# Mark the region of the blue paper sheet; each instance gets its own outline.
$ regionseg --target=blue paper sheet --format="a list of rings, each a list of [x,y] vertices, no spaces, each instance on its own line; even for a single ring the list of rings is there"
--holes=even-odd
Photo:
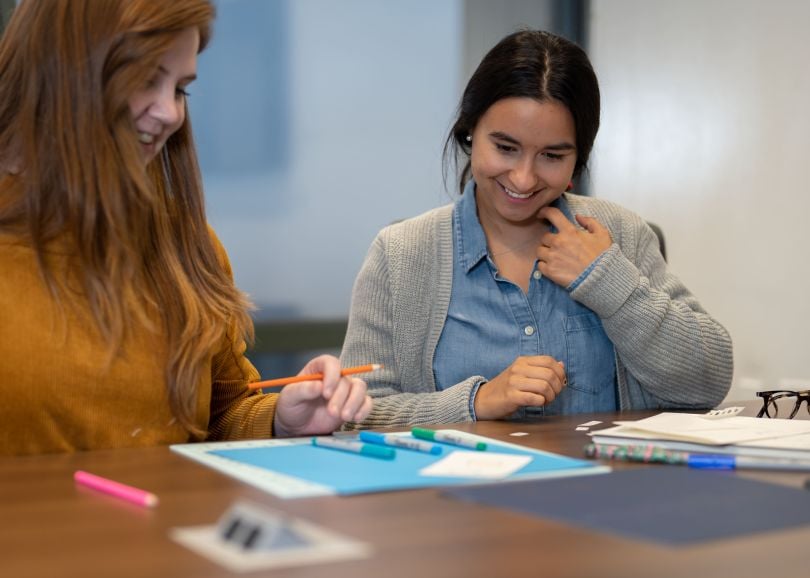
[[[537,516],[550,518],[570,524],[638,539],[673,545],[684,545],[810,524],[810,492],[744,478],[732,472],[693,470],[680,466],[658,466],[623,470],[606,475],[572,479],[522,482],[511,484],[508,491],[494,487],[458,488],[448,490],[447,494],[457,498]]]
[[[474,478],[451,478],[419,475],[420,470],[463,448],[442,444],[444,452],[438,456],[398,448],[395,460],[384,460],[366,456],[312,446],[308,437],[294,440],[267,440],[244,442],[228,442],[171,446],[174,450],[282,497],[300,497],[329,494],[348,494],[475,483],[480,484],[487,481]],[[512,444],[504,443],[480,436],[474,436],[489,445],[486,451],[531,456],[531,462],[507,478],[512,480],[605,473],[610,469],[595,462],[577,459]],[[303,482],[299,488],[285,487],[285,482],[290,480]]]

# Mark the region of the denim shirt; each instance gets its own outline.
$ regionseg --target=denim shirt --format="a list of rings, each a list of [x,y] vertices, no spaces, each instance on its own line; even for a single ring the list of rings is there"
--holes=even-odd
[[[445,389],[473,375],[480,375],[489,380],[497,376],[520,356],[548,355],[564,363],[568,384],[553,402],[542,407],[525,408],[512,417],[565,414],[617,410],[615,357],[614,348],[596,314],[570,297],[569,292],[579,285],[591,270],[592,265],[569,287],[563,288],[540,274],[535,265],[527,294],[517,285],[498,275],[497,267],[488,252],[485,234],[477,216],[474,184],[471,180],[453,211],[454,266],[451,299],[445,324],[435,352],[433,368],[437,389]],[[570,221],[574,220],[563,197],[551,204],[561,210]]]

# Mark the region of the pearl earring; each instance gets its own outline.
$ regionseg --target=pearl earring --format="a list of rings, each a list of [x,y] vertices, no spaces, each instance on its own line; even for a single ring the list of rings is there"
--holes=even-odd
[[[472,136],[468,134],[465,138],[466,142],[471,143],[472,141]]]

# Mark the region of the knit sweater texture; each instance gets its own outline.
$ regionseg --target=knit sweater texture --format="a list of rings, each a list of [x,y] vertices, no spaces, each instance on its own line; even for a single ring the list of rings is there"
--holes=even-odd
[[[594,217],[609,230],[613,242],[591,272],[570,295],[597,314],[614,346],[620,409],[709,408],[721,402],[730,387],[733,370],[732,344],[728,332],[702,308],[695,297],[669,270],[659,250],[657,236],[638,215],[606,200],[566,194],[565,198],[573,214]],[[452,204],[384,228],[374,240],[354,284],[348,330],[341,357],[344,367],[373,361],[385,367],[366,377],[375,406],[366,421],[344,425],[346,429],[429,423],[454,423],[474,420],[473,397],[485,378],[475,375],[438,392],[433,375],[434,352],[445,322],[451,294],[453,265]]]
[[[4,396],[0,409],[0,456],[64,452],[108,448],[137,447],[190,442],[190,434],[177,423],[169,408],[165,364],[169,347],[161,332],[132,326],[119,354],[109,360],[109,346],[99,332],[90,311],[83,299],[62,300],[61,306],[52,298],[39,270],[34,251],[13,236],[0,234],[0,387]],[[246,385],[260,376],[244,355],[246,344],[229,326],[216,350],[210,352],[197,391],[195,422],[213,440],[270,437],[277,396],[253,394]],[[67,284],[76,288],[75,275],[71,274],[69,252],[56,245],[46,256],[58,281],[73,280]],[[219,259],[230,275],[229,261],[222,246],[214,239]]]

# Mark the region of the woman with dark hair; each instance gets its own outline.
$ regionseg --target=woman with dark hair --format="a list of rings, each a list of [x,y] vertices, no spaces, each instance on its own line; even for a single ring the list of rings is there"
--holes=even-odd
[[[200,176],[186,108],[187,87],[196,77],[196,56],[208,42],[215,9],[208,0],[24,0],[16,9],[0,42],[0,295],[0,389],[0,455],[54,452],[293,434],[329,433],[347,420],[364,419],[371,406],[364,381],[340,376],[339,360],[324,355],[308,363],[302,373],[322,372],[325,378],[289,386],[279,395],[258,395],[247,387],[259,375],[243,354],[253,331],[247,298],[235,287],[226,253],[207,224]]]
[[[598,83],[586,54],[574,44],[544,31],[520,31],[505,38],[486,55],[468,83],[445,148],[445,167],[461,160],[459,201],[385,228],[373,242],[354,287],[349,326],[341,361],[348,364],[374,358],[385,366],[368,383],[376,405],[367,419],[347,427],[369,427],[650,408],[710,408],[722,400],[731,384],[732,348],[729,336],[667,268],[654,233],[640,217],[610,202],[568,194],[572,179],[585,169],[599,125],[600,103]]]

